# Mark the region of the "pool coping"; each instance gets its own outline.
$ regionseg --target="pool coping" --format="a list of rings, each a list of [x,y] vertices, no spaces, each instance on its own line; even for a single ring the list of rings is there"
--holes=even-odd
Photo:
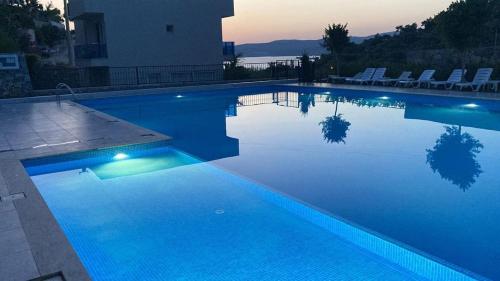
[[[284,86],[313,89],[338,90],[354,90],[358,91],[387,93],[420,96],[429,96],[449,98],[471,99],[495,101],[500,101],[500,92],[473,92],[467,91],[445,90],[421,88],[406,88],[396,87],[378,86],[362,85],[344,84],[322,83],[291,83],[282,85]]]
[[[159,141],[169,141],[171,138],[160,133],[133,124],[129,122],[71,101],[72,95],[62,96],[63,102],[68,103],[92,114],[108,120],[118,120],[128,126],[158,135],[160,139],[151,140],[145,139],[136,143],[131,142],[100,145],[86,149],[77,149],[58,153],[50,152],[39,154],[35,156],[18,157],[14,155],[6,158],[0,157],[0,177],[3,177],[9,194],[24,193],[26,198],[18,200],[13,203],[18,214],[27,239],[40,276],[55,274],[62,274],[67,281],[88,281],[90,277],[64,233],[36,187],[30,178],[21,161],[29,159],[55,156],[78,152],[82,152],[135,145],[150,144]],[[427,91],[408,89],[402,89],[383,87],[374,87],[327,84],[292,84],[286,81],[267,81],[243,83],[181,87],[158,89],[147,89],[77,94],[77,99],[90,99],[129,96],[136,96],[158,94],[169,94],[205,90],[222,90],[246,87],[283,85],[287,86],[326,89],[345,89],[411,94],[466,98],[462,93],[431,90]],[[0,100],[0,105],[23,103],[54,102],[58,100],[54,95],[46,97],[40,97],[4,100]],[[484,99],[500,100],[500,97]]]

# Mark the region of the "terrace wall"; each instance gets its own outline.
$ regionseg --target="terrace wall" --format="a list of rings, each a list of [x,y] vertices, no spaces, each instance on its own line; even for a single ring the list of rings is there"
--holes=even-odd
[[[19,63],[19,69],[0,69],[0,98],[11,97],[22,97],[28,95],[32,90],[32,86],[28,68],[24,55],[16,55]]]

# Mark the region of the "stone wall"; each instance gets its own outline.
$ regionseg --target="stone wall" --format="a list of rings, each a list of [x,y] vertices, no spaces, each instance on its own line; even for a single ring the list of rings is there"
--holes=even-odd
[[[24,97],[29,96],[32,90],[32,86],[28,68],[25,57],[18,53],[19,69],[0,69],[0,98],[17,97]]]

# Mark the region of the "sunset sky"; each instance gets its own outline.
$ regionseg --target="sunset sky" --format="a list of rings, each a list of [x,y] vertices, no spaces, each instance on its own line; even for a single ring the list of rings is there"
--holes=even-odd
[[[224,40],[240,43],[259,42],[266,42],[279,39],[319,39],[325,26],[330,23],[348,23],[352,35],[368,35],[380,32],[393,31],[395,26],[415,22],[420,22],[434,15],[438,12],[445,9],[453,0],[234,0],[236,16],[224,20]],[[62,0],[52,0],[58,7],[62,7]],[[47,4],[51,0],[43,0]]]

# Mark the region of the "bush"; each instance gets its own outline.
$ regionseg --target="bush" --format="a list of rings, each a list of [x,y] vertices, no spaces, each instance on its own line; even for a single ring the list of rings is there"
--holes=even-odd
[[[12,38],[6,33],[0,30],[0,53],[9,53],[16,52],[20,49],[19,48],[15,40]]]
[[[299,79],[300,83],[301,82],[309,83],[314,81],[314,66],[310,59],[309,55],[305,54],[301,57],[301,71]]]

